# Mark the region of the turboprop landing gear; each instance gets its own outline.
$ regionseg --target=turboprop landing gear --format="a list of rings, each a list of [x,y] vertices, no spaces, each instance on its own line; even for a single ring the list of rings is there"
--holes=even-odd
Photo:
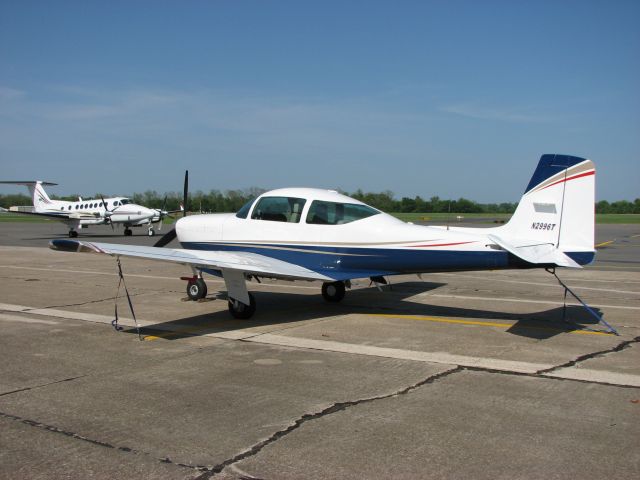
[[[205,282],[202,278],[197,277],[189,279],[186,290],[189,298],[194,301],[196,301],[207,296],[207,286]]]
[[[132,236],[132,230],[127,227],[126,227],[124,231],[124,235],[127,236]]]
[[[69,229],[68,235],[70,238],[74,238],[78,237],[78,232],[72,229],[70,231]]]
[[[148,236],[150,236],[150,237],[155,235],[155,229],[154,231],[153,227],[149,227],[148,232]]]
[[[228,303],[228,309],[232,316],[237,319],[248,319],[255,313],[256,305],[253,295],[249,292],[250,305],[247,305],[237,300],[229,298]]]
[[[322,288],[322,295],[326,302],[340,302],[344,298],[345,294],[345,283],[341,281],[335,282],[327,282],[323,283]]]

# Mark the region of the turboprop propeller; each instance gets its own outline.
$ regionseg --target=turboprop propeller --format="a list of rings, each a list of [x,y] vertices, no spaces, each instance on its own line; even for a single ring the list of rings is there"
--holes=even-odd
[[[100,194],[101,204],[105,210],[104,216],[105,218],[106,223],[107,223],[111,226],[112,230],[114,230],[114,226],[110,218],[113,212],[113,210],[109,210],[103,196],[101,195]]]

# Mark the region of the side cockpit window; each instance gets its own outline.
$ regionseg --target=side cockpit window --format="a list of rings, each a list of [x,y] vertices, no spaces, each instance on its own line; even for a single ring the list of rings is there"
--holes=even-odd
[[[283,222],[294,223],[298,223],[306,201],[305,199],[290,197],[262,197],[258,202],[254,208],[251,217],[252,219]]]
[[[309,224],[334,225],[345,224],[372,216],[380,213],[379,211],[366,205],[332,202],[316,200],[312,202],[305,222]]]

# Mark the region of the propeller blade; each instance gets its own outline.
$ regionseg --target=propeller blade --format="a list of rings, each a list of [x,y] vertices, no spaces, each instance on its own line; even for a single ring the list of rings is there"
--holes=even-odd
[[[154,245],[156,247],[164,247],[176,238],[177,234],[174,225],[174,227],[157,241]],[[183,194],[183,217],[186,216],[187,209],[188,193],[188,170],[185,171]],[[161,215],[165,212],[164,208],[165,206],[163,204],[163,209]],[[166,196],[165,201],[166,203]]]
[[[159,239],[154,245],[154,247],[163,247],[170,243],[170,242],[176,238],[176,232],[174,227],[173,229],[168,232]]]
[[[105,219],[112,229],[112,231],[114,231],[114,227],[110,217],[111,213],[108,209],[105,201],[102,195],[100,195],[100,200],[101,198],[102,205],[105,210]]]
[[[163,223],[165,223],[163,221],[166,216],[168,216],[168,212],[166,210],[167,195],[166,194],[163,200],[162,208],[159,213],[160,220],[159,222],[158,231],[161,231]]]
[[[186,216],[188,208],[188,170],[186,170],[185,173],[184,181],[183,198],[183,207],[184,205],[183,217]]]

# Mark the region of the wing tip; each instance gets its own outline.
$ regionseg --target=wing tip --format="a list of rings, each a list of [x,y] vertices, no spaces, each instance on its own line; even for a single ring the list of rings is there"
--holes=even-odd
[[[87,253],[105,253],[99,249],[95,246],[91,244],[75,240],[58,239],[56,240],[51,240],[49,243],[49,248],[58,251],[80,253],[80,252]]]

